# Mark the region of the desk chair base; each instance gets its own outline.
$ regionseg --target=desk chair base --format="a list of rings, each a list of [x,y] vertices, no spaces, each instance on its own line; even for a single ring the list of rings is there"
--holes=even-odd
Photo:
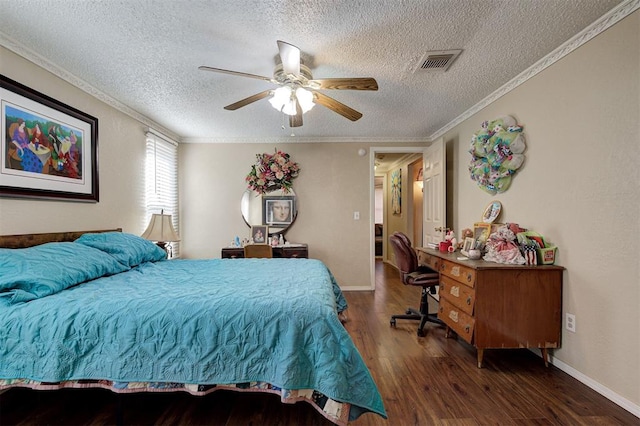
[[[420,311],[413,308],[407,308],[405,315],[392,315],[390,321],[391,326],[395,328],[397,319],[416,320],[420,320],[417,332],[418,337],[424,337],[425,334],[423,329],[427,322],[432,322],[441,325],[445,324],[437,318],[437,314],[428,314],[428,306],[429,288],[423,288],[422,293],[420,307]]]

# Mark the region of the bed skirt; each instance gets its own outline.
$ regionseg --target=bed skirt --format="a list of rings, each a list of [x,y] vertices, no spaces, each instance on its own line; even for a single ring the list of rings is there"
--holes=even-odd
[[[107,380],[78,380],[57,382],[53,383],[36,381],[27,379],[16,379],[8,380],[0,379],[0,393],[14,387],[24,387],[36,390],[56,390],[66,388],[101,388],[110,390],[116,393],[159,392],[178,392],[182,391],[197,396],[204,396],[218,390],[227,390],[243,392],[259,392],[279,395],[282,403],[291,404],[302,401],[308,403],[328,420],[339,426],[346,426],[349,420],[349,412],[352,404],[335,401],[319,392],[311,389],[290,390],[280,388],[264,382],[250,382],[234,384],[219,384],[207,385],[157,382],[118,382]]]

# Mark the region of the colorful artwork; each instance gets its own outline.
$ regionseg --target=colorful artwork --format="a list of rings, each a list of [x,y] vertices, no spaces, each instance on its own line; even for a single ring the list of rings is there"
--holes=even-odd
[[[0,115],[3,132],[0,142],[0,196],[50,198],[86,201],[97,201],[97,119],[83,113],[5,77],[0,75]]]
[[[398,169],[391,173],[391,197],[392,213],[397,215],[401,214],[401,178],[402,176],[401,169]]]
[[[82,180],[82,152],[83,132],[43,116],[34,114],[17,106],[7,104],[3,109],[7,139],[4,148],[5,167],[9,170],[26,173],[34,173]]]

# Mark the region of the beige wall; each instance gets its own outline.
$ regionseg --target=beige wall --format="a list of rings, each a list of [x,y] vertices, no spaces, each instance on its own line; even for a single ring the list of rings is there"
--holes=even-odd
[[[469,226],[478,219],[486,203],[495,198],[504,203],[503,221],[512,221],[541,232],[559,246],[558,262],[566,267],[563,310],[576,314],[577,333],[563,333],[562,349],[554,351],[554,357],[575,375],[593,383],[599,390],[619,395],[638,409],[640,403],[639,292],[640,274],[635,242],[640,234],[639,143],[640,12],[635,13],[444,135],[452,158],[450,215],[456,231]],[[100,200],[98,204],[0,199],[0,234],[120,227],[137,234],[143,231],[142,215],[144,128],[141,124],[12,53],[0,47],[0,73],[99,118]],[[370,286],[370,205],[371,183],[368,156],[358,157],[357,150],[373,146],[365,143],[287,144],[276,147],[288,151],[303,169],[294,186],[300,197],[300,216],[287,235],[290,240],[309,243],[311,256],[325,260],[343,287]],[[258,153],[274,151],[273,144],[247,144],[185,145],[180,146],[181,233],[184,257],[219,257],[220,250],[236,235],[249,235],[238,209],[245,176]],[[482,121],[506,114],[514,115],[523,126],[528,142],[526,163],[514,178],[511,190],[494,198],[483,192],[468,178],[468,141]],[[353,221],[353,211],[360,211],[361,221]]]
[[[220,257],[220,251],[237,235],[241,238],[249,236],[249,229],[242,219],[239,201],[246,188],[245,178],[256,159],[256,153],[273,152],[277,148],[290,154],[292,159],[300,165],[301,173],[292,186],[298,197],[299,216],[286,234],[288,241],[308,243],[310,256],[325,261],[342,287],[369,288],[371,283],[370,263],[372,226],[370,222],[372,185],[370,173],[370,145],[357,143],[286,143],[275,146],[270,144],[180,144],[180,183],[182,256],[191,258],[208,257]],[[367,148],[367,156],[358,156],[359,148]],[[360,212],[360,220],[353,220],[354,211]]]
[[[636,12],[445,134],[445,140],[453,146],[454,170],[450,187],[454,189],[454,230],[472,226],[490,200],[497,199],[504,203],[500,222],[514,222],[542,233],[559,247],[557,262],[567,268],[564,275],[563,312],[576,314],[576,333],[563,331],[561,349],[555,351],[553,357],[638,405],[640,400],[640,276],[637,239],[640,234],[640,189],[639,185],[640,143],[639,123],[640,119],[640,12]],[[492,196],[479,189],[469,178],[467,167],[470,159],[468,152],[470,138],[484,120],[489,120],[511,114],[523,125],[527,143],[525,163],[513,179],[511,188],[503,194]]]
[[[33,200],[20,200],[0,198],[0,234],[11,234],[99,229],[122,227],[125,232],[140,233],[144,230],[144,179],[145,127],[138,122],[19,56],[0,46],[0,73],[33,89],[98,118],[99,199],[99,203],[87,203]]]

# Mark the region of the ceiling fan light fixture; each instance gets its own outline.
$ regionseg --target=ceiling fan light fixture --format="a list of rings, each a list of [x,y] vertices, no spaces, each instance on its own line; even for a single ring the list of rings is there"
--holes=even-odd
[[[274,90],[272,98],[268,99],[270,103],[276,110],[281,111],[286,113],[285,109],[290,102],[291,93],[291,89],[287,86],[283,86]]]
[[[304,114],[316,105],[313,102],[313,94],[309,91],[303,88],[299,87],[295,91],[289,86],[283,86],[274,90],[273,96],[269,101],[275,109],[282,112],[287,115],[293,116],[296,115],[296,98],[298,102]]]
[[[312,92],[301,87],[296,89],[296,96],[297,98],[303,113],[305,113],[312,109],[314,105]]]

